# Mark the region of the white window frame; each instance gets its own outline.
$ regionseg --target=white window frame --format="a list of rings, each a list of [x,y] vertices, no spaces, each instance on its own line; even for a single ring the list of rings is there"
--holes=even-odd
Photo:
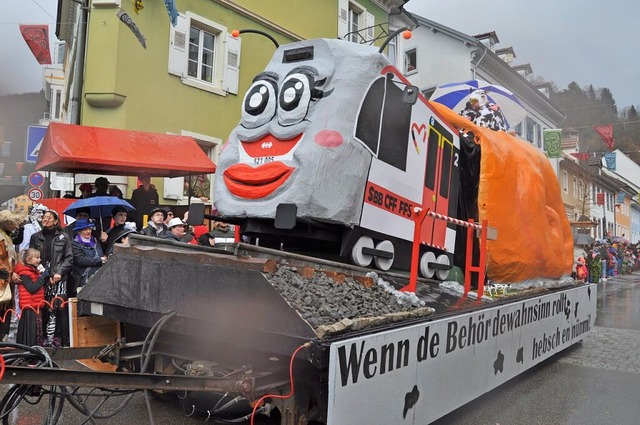
[[[209,158],[215,163],[217,163],[223,141],[221,139],[207,135],[186,130],[181,130],[180,135],[185,136],[193,137],[200,146],[209,149]],[[165,187],[180,187],[180,194],[184,185],[184,181],[185,177],[178,177],[174,178],[165,178]],[[215,174],[213,173],[207,175],[210,183],[210,191],[209,196],[210,202],[212,205],[214,200],[213,197],[214,191],[213,191],[215,180]],[[175,199],[179,201],[183,200],[183,195],[178,196],[172,195],[168,196],[165,192],[164,197],[168,199]]]
[[[404,75],[410,75],[414,74],[418,72],[417,55],[417,51],[418,51],[417,47],[412,47],[410,48],[405,50],[403,56],[403,71]],[[409,56],[412,52],[415,58],[415,68],[411,70],[408,69],[409,65]]]
[[[375,16],[369,12],[365,7],[356,1],[346,0],[338,0],[338,37],[355,43],[366,42],[373,40],[375,33],[373,26],[375,25]],[[368,28],[365,34],[360,37],[358,33],[365,28]],[[348,37],[344,37],[351,32],[355,32]]]
[[[171,27],[169,45],[169,73],[180,77],[183,84],[216,94],[225,97],[228,93],[238,94],[238,83],[240,52],[240,39],[232,37],[227,31],[227,27],[197,14],[188,11],[184,14],[179,14],[177,27]],[[190,31],[193,26],[214,36],[213,59],[213,70],[212,83],[188,75],[188,71],[190,39]]]
[[[562,170],[562,188],[564,193],[568,193],[568,186],[569,182],[568,175],[567,171]]]

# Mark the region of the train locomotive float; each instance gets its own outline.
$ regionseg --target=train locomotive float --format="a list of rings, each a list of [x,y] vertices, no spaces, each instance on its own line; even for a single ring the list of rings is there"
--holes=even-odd
[[[80,318],[98,321],[102,346],[98,346],[96,332],[91,333],[94,346],[52,350],[51,357],[69,359],[76,353],[112,363],[120,372],[105,373],[9,366],[3,382],[19,385],[19,391],[56,382],[61,394],[75,394],[78,387],[154,390],[157,395],[177,394],[186,415],[214,422],[295,425],[386,423],[427,424],[471,401],[584,338],[595,324],[597,285],[576,285],[567,276],[573,263],[570,232],[556,177],[546,157],[525,141],[477,126],[445,107],[428,101],[375,48],[339,40],[317,39],[280,46],[264,71],[255,77],[244,98],[241,120],[223,147],[216,170],[215,205],[224,220],[237,223],[251,243],[235,243],[232,251],[132,235],[78,293],[77,311]],[[411,244],[414,240],[416,208],[454,218],[488,220],[499,236],[488,244],[487,276],[495,282],[510,283],[540,278],[555,284],[503,299],[471,299],[421,279],[417,293],[400,292],[410,278],[391,269],[409,268]],[[463,234],[451,223],[428,215],[421,227],[420,271],[424,276],[445,279],[448,265],[455,264]],[[355,265],[333,261],[337,255],[350,259]],[[317,251],[322,258],[300,254]],[[371,262],[380,271],[371,274]]]
[[[570,271],[572,244],[565,242],[570,233],[555,176],[546,157],[528,144],[502,132],[491,132],[462,119],[450,110],[426,100],[376,48],[339,40],[317,39],[280,46],[263,72],[256,76],[244,97],[241,120],[225,143],[216,168],[215,205],[224,217],[238,220],[242,233],[263,245],[290,250],[317,250],[328,247],[359,266],[374,264],[377,269],[409,269],[411,244],[414,238],[415,207],[450,217],[488,219],[508,243],[526,250],[533,238],[539,241],[535,252],[528,250],[530,256],[542,259],[542,265],[509,250],[508,263],[522,262],[518,274],[502,273],[503,259],[489,265],[489,271],[495,271],[494,278],[513,282],[539,276],[558,278]],[[421,227],[420,274],[445,280],[456,248],[456,225],[428,216]],[[486,147],[489,160],[497,150],[506,150],[504,163],[489,163],[477,153]],[[496,205],[504,210],[507,201],[522,211],[515,217],[508,217],[513,210],[495,211]],[[469,177],[461,184],[461,163],[482,171],[474,176],[466,168],[462,174]],[[559,246],[555,259],[544,254],[548,245]],[[461,149],[460,130],[464,134],[471,149]],[[500,192],[515,196],[511,199],[500,199]],[[494,252],[509,247],[494,244]],[[455,262],[464,265],[464,254]]]
[[[264,71],[255,78],[244,98],[241,121],[231,134],[218,162],[215,192],[216,206],[222,215],[241,219],[242,233],[260,239],[261,244],[286,241],[284,249],[323,244],[339,247],[341,256],[350,258],[356,265],[367,266],[373,261],[378,269],[408,268],[408,254],[413,237],[413,215],[415,206],[455,217],[457,204],[460,144],[457,130],[443,120],[409,82],[374,47],[357,45],[339,40],[317,39],[280,47]],[[438,253],[440,262],[448,264],[454,249],[456,230],[445,222],[429,219],[423,226],[422,239],[424,250]]]

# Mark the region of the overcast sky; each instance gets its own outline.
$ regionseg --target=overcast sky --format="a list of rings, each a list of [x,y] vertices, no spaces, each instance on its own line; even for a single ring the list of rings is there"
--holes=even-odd
[[[410,11],[469,35],[495,31],[500,39],[499,47],[513,47],[516,54],[515,64],[530,63],[535,74],[554,82],[563,90],[572,80],[583,86],[593,84],[595,88],[609,87],[619,108],[640,104],[640,86],[636,81],[640,76],[638,64],[640,60],[640,0],[540,0],[534,1],[512,0],[492,0],[485,2],[474,0],[410,0],[405,7]],[[42,66],[38,64],[20,35],[18,25],[22,23],[49,24],[51,42],[55,41],[55,21],[57,0],[0,0],[0,94],[36,92],[42,88]]]
[[[640,0],[538,0],[534,1],[514,0],[491,0],[487,1],[469,0],[410,0],[404,7],[409,11],[469,35],[473,35],[495,31],[500,41],[498,48],[513,47],[516,55],[515,64],[531,64],[534,74],[557,84],[560,89],[565,89],[570,82],[575,81],[582,87],[593,84],[594,88],[609,87],[619,109],[632,105],[640,106],[640,86],[637,81],[640,77]]]
[[[55,20],[57,8],[57,0],[0,0],[0,57],[0,95],[9,94],[16,94],[40,91],[43,87],[43,67],[37,62],[20,33],[19,24],[49,24],[50,44],[56,40],[55,33]]]

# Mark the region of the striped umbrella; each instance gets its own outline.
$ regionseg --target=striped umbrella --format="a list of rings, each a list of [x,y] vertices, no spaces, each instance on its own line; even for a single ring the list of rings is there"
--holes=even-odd
[[[467,81],[451,83],[437,87],[430,99],[431,100],[442,104],[457,112],[462,111],[467,103],[472,92],[476,90],[485,90],[489,101],[497,104],[500,108],[507,121],[507,126],[512,127],[520,123],[526,116],[526,110],[518,98],[509,90],[501,86],[488,83],[482,80],[471,80]]]

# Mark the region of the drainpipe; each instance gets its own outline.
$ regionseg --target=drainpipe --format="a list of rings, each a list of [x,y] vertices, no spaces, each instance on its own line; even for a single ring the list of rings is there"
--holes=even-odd
[[[70,112],[70,124],[80,124],[80,115],[81,99],[83,88],[83,83],[85,56],[87,32],[88,28],[88,0],[83,0],[80,4],[80,15],[77,33],[77,37],[75,49],[76,62],[74,70],[73,83],[73,88],[71,97]]]
[[[488,49],[484,48],[483,54],[472,70],[472,79],[476,79],[476,70],[477,68],[480,64],[485,56],[487,52],[487,50]]]

